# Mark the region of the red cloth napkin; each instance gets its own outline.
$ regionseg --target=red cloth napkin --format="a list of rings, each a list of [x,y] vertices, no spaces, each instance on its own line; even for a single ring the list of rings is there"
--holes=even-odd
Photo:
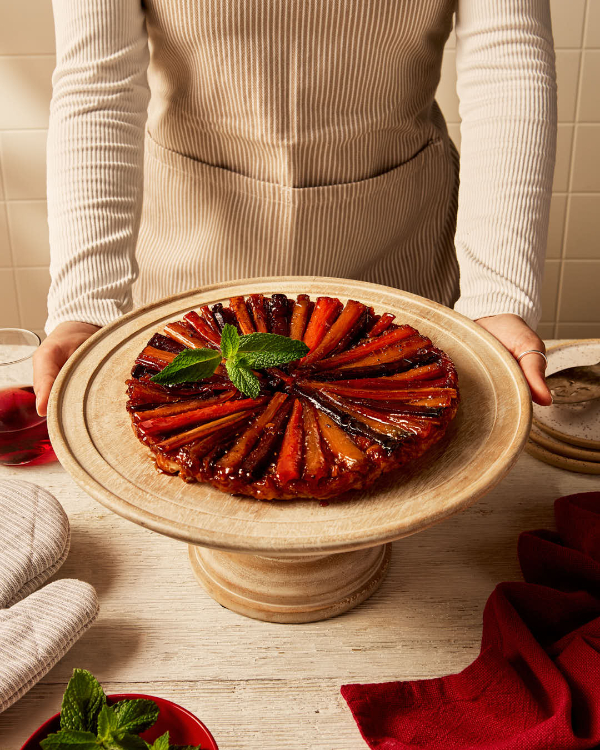
[[[525,532],[519,536],[518,555],[525,582],[500,583],[488,600],[484,613],[481,654],[461,673],[431,680],[342,686],[342,692],[370,749],[399,750],[422,748],[433,750],[579,750],[600,747],[600,491],[562,497],[554,503],[557,533],[543,530]]]

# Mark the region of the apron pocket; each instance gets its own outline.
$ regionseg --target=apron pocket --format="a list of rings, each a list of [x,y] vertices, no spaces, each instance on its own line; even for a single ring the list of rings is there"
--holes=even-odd
[[[456,207],[457,171],[447,139],[432,140],[408,161],[374,177],[352,182],[315,187],[293,188],[259,180],[189,158],[159,145],[148,136],[146,142],[144,204],[137,255],[141,274],[133,290],[136,304],[210,283],[257,276],[316,275],[361,279],[405,289],[450,305],[456,296],[458,277],[453,241]]]

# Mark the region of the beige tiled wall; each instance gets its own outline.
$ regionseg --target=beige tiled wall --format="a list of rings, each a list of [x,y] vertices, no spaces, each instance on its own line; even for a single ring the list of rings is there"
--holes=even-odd
[[[543,319],[539,331],[545,337],[600,336],[600,0],[552,0],[559,83],[559,121],[558,153],[543,296]],[[45,296],[49,281],[45,189],[45,146],[54,52],[51,0],[0,0],[0,326],[22,326],[41,331],[45,318]],[[438,99],[447,118],[451,135],[460,147],[460,128],[456,85],[454,44],[451,38],[446,51]]]

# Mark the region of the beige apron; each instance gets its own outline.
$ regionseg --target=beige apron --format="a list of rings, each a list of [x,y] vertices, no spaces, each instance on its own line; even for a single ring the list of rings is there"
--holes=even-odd
[[[263,275],[321,275],[361,279],[401,288],[452,305],[458,296],[458,270],[454,246],[459,164],[435,99],[444,44],[451,29],[455,0],[149,0],[145,3],[151,50],[149,81],[152,91],[147,129],[143,209],[137,251],[140,276],[133,289],[136,305],[165,295],[219,281]]]

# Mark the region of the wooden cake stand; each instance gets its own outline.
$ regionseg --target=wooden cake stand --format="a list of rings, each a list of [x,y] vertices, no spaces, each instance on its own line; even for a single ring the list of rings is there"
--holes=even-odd
[[[402,291],[359,281],[313,277],[254,278],[216,285],[163,300],[133,312],[100,330],[77,351],[60,373],[52,393],[48,421],[53,446],[63,466],[86,492],[116,513],[151,530],[188,542],[194,574],[218,602],[240,614],[259,619],[284,623],[315,621],[338,615],[368,598],[382,582],[389,564],[391,542],[424,529],[470,505],[500,481],[514,463],[525,443],[530,429],[531,407],[528,387],[514,358],[490,335],[468,319],[440,305]],[[336,296],[344,303],[349,297],[373,306],[376,312],[392,311],[399,322],[412,324],[452,357],[457,367],[462,401],[459,412],[442,442],[408,468],[385,476],[374,487],[323,506],[313,500],[263,502],[225,494],[205,484],[186,484],[177,477],[156,473],[147,451],[135,437],[126,408],[125,384],[135,359],[151,335],[190,310],[235,296],[260,292]]]

